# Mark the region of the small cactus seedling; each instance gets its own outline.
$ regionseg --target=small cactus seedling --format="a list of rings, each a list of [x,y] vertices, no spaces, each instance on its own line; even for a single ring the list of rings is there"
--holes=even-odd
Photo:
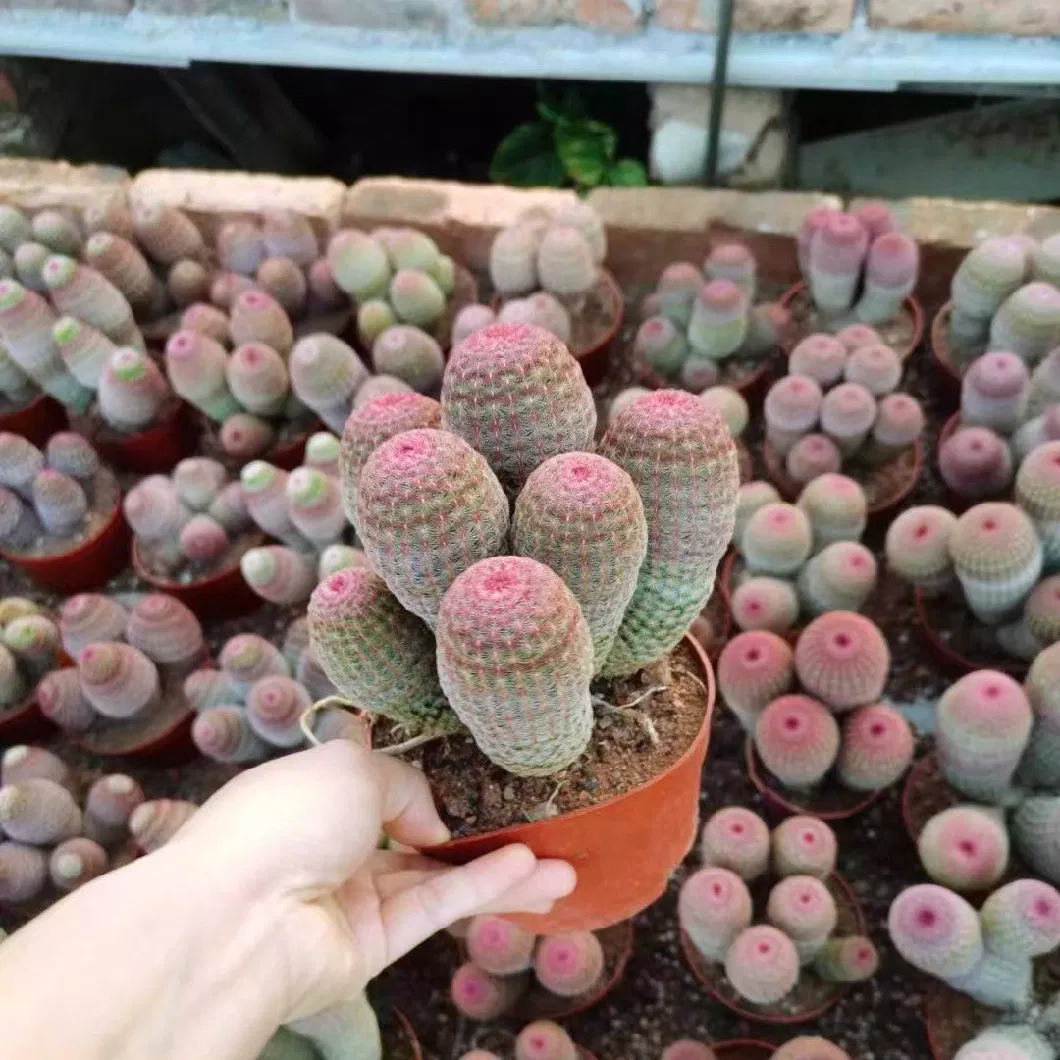
[[[750,925],[753,913],[751,896],[744,881],[730,870],[719,868],[704,868],[689,877],[681,888],[678,905],[678,916],[681,927],[696,947],[708,960],[722,961],[736,937]]]
[[[766,1005],[778,1002],[791,992],[798,980],[800,962],[795,944],[786,934],[774,927],[761,925],[746,928],[734,939],[725,956],[725,972],[730,983],[740,996],[753,1004]]]
[[[988,890],[999,882],[1007,870],[1009,861],[1009,837],[999,813],[971,805],[954,807],[933,816],[925,825],[918,840],[918,850],[923,867],[933,881],[952,890],[963,892]]]
[[[791,647],[778,635],[765,631],[750,631],[738,635],[724,647],[719,658],[717,672],[719,689],[726,704],[738,718],[745,729],[753,732],[759,716],[773,700],[789,691],[794,683],[794,657]]]
[[[1010,434],[1023,422],[1030,392],[1030,378],[1025,363],[1013,353],[998,352],[984,355],[973,363],[963,377],[961,396],[961,422],[966,425],[986,427],[1004,435]]]
[[[835,719],[821,703],[805,695],[785,695],[774,700],[761,714],[755,726],[754,737],[756,749],[768,769],[784,786],[792,788],[809,788],[821,781],[836,760],[840,744],[840,731]]]
[[[804,511],[793,505],[774,501],[758,509],[747,521],[738,543],[748,570],[753,573],[781,577],[794,575],[810,556],[813,545],[811,524]]]
[[[927,593],[936,595],[950,585],[954,576],[949,550],[949,541],[958,518],[947,509],[939,506],[917,506],[900,513],[888,529],[885,545],[885,553],[888,567],[905,580]]]
[[[818,977],[827,982],[842,983],[862,982],[874,977],[879,965],[879,955],[871,939],[864,936],[850,936],[842,938],[827,939],[814,957],[813,968]]]
[[[829,876],[835,869],[837,842],[835,834],[826,823],[815,817],[793,816],[786,819],[774,829],[771,838],[773,874],[782,877],[797,875],[812,876],[823,879]]]
[[[771,924],[778,928],[794,942],[802,965],[809,964],[835,929],[838,916],[835,902],[828,888],[817,877],[805,875],[792,875],[781,880],[771,889],[767,909],[767,916]]]
[[[796,624],[799,614],[799,598],[794,586],[788,580],[765,576],[753,576],[744,581],[731,593],[731,610],[734,623],[743,631],[764,630],[780,634],[790,631]]]
[[[765,822],[754,812],[740,807],[729,807],[715,813],[704,825],[701,838],[701,858],[704,866],[730,869],[746,881],[754,880],[766,872],[769,864],[770,834]]]
[[[797,505],[808,517],[812,529],[815,549],[819,550],[837,541],[859,541],[867,524],[868,504],[863,488],[853,479],[845,475],[827,474],[818,477],[804,487],[798,498]]]
[[[817,333],[808,336],[800,341],[792,350],[789,360],[789,375],[807,377],[815,381],[822,387],[829,387],[842,380],[847,369],[848,349],[840,339],[829,334]]]

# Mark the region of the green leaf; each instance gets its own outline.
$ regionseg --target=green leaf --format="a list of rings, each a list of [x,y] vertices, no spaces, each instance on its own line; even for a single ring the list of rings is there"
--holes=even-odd
[[[613,164],[607,174],[606,183],[613,186],[638,187],[646,186],[648,182],[647,173],[643,164],[635,159],[625,158],[619,160]]]
[[[565,88],[547,83],[540,83],[538,87],[538,101],[536,107],[539,117],[553,124],[565,121],[583,121],[587,116],[584,102],[577,89],[570,87]]]
[[[617,144],[617,135],[611,127],[603,123],[591,120],[562,121],[555,128],[556,151],[566,173],[576,184],[590,187],[598,185],[604,180],[613,159]]]
[[[559,187],[564,184],[564,170],[556,154],[555,141],[552,128],[541,121],[519,125],[503,139],[494,152],[490,165],[490,177],[493,182],[525,187],[540,186]]]

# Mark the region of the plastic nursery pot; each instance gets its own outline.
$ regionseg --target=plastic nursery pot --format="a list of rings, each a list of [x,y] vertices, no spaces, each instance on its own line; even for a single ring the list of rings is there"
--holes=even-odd
[[[24,743],[32,743],[45,738],[54,731],[53,727],[40,711],[34,689],[18,703],[9,708],[0,710],[0,745],[9,746]]]
[[[699,795],[716,695],[713,668],[698,642],[688,635],[682,640],[695,659],[703,685],[705,706],[702,723],[690,746],[667,769],[645,784],[598,805],[542,821],[522,824],[456,840],[424,852],[449,864],[462,864],[512,843],[525,843],[538,857],[570,860],[578,873],[578,885],[571,895],[557,902],[549,914],[516,916],[510,918],[538,935],[580,930],[599,930],[629,919],[663,896],[670,876],[691,849],[697,836]]]
[[[0,431],[7,432],[22,436],[39,447],[43,447],[52,434],[64,430],[67,425],[67,417],[64,407],[51,397],[42,394],[36,397],[22,408],[0,414]]]
[[[962,375],[955,362],[950,335],[949,325],[953,307],[951,301],[945,303],[938,311],[933,318],[930,331],[930,352],[944,388],[952,399],[959,400],[962,382]]]
[[[928,985],[924,1001],[924,1014],[925,1028],[931,1054],[935,1060],[951,1060],[961,1048],[988,1026],[999,1023],[999,1013],[981,1005],[966,995],[953,990],[933,979]]]
[[[727,386],[741,394],[751,407],[758,407],[763,400],[776,369],[777,358],[775,352],[765,356],[750,370],[737,374],[731,372],[727,375],[725,370],[728,362],[721,362],[722,370],[719,374],[718,385]],[[637,362],[634,367],[634,372],[637,383],[651,390],[663,389],[680,385],[653,370],[642,362]]]
[[[66,553],[41,556],[30,556],[0,551],[0,559],[23,571],[41,587],[67,596],[96,589],[126,568],[128,563],[130,532],[123,515],[120,495],[109,517],[93,536]]]
[[[390,1060],[423,1060],[422,1048],[417,1036],[409,1020],[400,1009],[392,1008],[390,1025],[382,1028],[384,1055]]]
[[[802,1024],[818,1019],[834,1007],[845,993],[855,984],[826,982],[810,974],[801,975],[798,983],[792,992],[780,1001],[769,1005],[756,1005],[741,998],[728,982],[723,964],[706,960],[685,932],[680,930],[680,943],[686,963],[709,995],[730,1011],[749,1021],[780,1026]],[[840,876],[833,874],[824,881],[836,902],[838,917],[836,934],[840,937],[867,934],[867,928],[861,908],[849,886]]]
[[[769,1043],[752,1039],[733,1039],[716,1043],[710,1043],[710,1047],[719,1060],[769,1060],[777,1048]]]
[[[138,577],[158,591],[172,596],[181,601],[201,619],[211,620],[236,618],[248,614],[265,603],[247,584],[243,577],[238,558],[218,573],[207,578],[187,583],[172,581],[148,570],[140,554],[138,543],[134,538],[131,553],[133,570]],[[263,545],[266,539],[264,535],[254,535],[244,551]]]
[[[748,735],[745,744],[745,762],[748,775],[755,787],[774,811],[779,811],[779,816],[796,815],[810,815],[827,822],[847,820],[864,812],[880,799],[886,789],[865,793],[845,788],[829,775],[818,787],[806,792],[791,791],[783,788],[768,771],[759,756],[752,737]]]
[[[895,512],[915,488],[922,474],[924,463],[922,439],[918,438],[915,443],[886,464],[877,467],[857,469],[858,473],[852,475],[864,488],[868,502],[868,518],[878,520]],[[788,475],[783,460],[767,440],[762,441],[762,454],[767,476],[786,502],[794,502],[801,492],[802,487]],[[845,474],[851,473],[846,469],[840,469]]]
[[[198,440],[198,427],[189,407],[183,402],[176,402],[162,421],[144,432],[129,436],[122,436],[108,430],[98,430],[91,433],[90,439],[104,463],[123,470],[145,475],[170,472],[181,460],[195,453]]]
[[[919,587],[914,592],[914,603],[922,640],[935,660],[948,671],[955,674],[963,674],[982,669],[997,669],[1021,681],[1029,668],[1029,661],[1014,658],[1004,653],[996,646],[991,628],[978,621],[963,601],[948,595],[936,597],[927,596]]]
[[[923,340],[925,328],[925,315],[922,307],[915,297],[909,296],[904,301],[902,310],[896,319],[875,329],[884,343],[892,347],[902,361],[906,361]],[[789,288],[779,302],[791,312],[792,325],[785,347],[788,354],[804,338],[817,331],[814,307],[805,281],[800,281]]]

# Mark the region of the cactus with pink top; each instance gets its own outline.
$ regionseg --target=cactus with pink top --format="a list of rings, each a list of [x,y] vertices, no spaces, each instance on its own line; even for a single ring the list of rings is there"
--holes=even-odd
[[[746,730],[753,732],[759,716],[772,701],[790,691],[794,684],[794,656],[790,645],[776,633],[760,630],[741,633],[726,644],[718,660],[717,673],[719,690],[726,704]]]
[[[764,821],[754,812],[741,807],[728,807],[719,811],[707,820],[701,834],[701,859],[704,866],[728,869],[749,882],[765,874],[769,866],[770,852],[770,832]]]

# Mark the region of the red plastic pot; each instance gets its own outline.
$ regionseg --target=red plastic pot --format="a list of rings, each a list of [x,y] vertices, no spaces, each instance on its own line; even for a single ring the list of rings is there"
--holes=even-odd
[[[692,744],[665,772],[630,792],[592,807],[540,822],[519,825],[453,841],[425,852],[449,864],[462,864],[512,843],[525,843],[539,857],[571,861],[579,876],[575,893],[557,902],[549,914],[519,916],[510,918],[537,934],[552,934],[575,930],[597,930],[628,920],[663,896],[671,873],[679,866],[696,841],[702,769],[706,755],[715,700],[715,684],[712,666],[699,644],[687,634],[684,641],[697,659],[706,690],[703,722]]]
[[[123,570],[128,564],[130,532],[123,515],[120,495],[113,512],[94,537],[67,553],[47,556],[27,556],[0,551],[0,558],[23,571],[42,587],[67,596],[96,589]]]
[[[787,354],[804,338],[813,333],[806,324],[804,315],[800,316],[796,303],[808,301],[808,287],[805,281],[798,281],[781,297],[780,304],[792,312],[792,325],[785,347]],[[900,347],[888,342],[887,335],[888,325],[876,329],[885,343],[892,345],[901,361],[907,360],[923,340],[925,328],[925,315],[922,307],[916,297],[910,296],[905,299],[903,306],[904,311],[912,321],[912,333],[908,340]]]
[[[933,318],[930,331],[930,350],[932,358],[939,371],[939,375],[944,388],[954,400],[959,400],[962,383],[962,376],[952,356],[952,345],[950,340],[949,325],[953,302],[947,302],[938,311]]]
[[[844,983],[822,984],[821,1000],[807,1001],[802,1009],[797,1011],[771,1011],[775,1006],[757,1006],[740,998],[727,984],[723,965],[706,960],[682,928],[680,932],[681,947],[687,965],[709,995],[730,1011],[748,1021],[779,1026],[790,1026],[802,1024],[818,1019],[834,1007],[845,993],[855,984]],[[838,914],[838,934],[845,936],[867,934],[867,927],[861,907],[846,881],[836,873],[824,880],[836,902]],[[776,1005],[791,1008],[794,1003],[790,995]]]
[[[742,395],[751,407],[757,407],[763,401],[776,368],[776,357],[771,354],[763,358],[758,367],[738,385],[731,387]],[[674,381],[668,379],[641,362],[634,364],[634,372],[637,383],[649,389],[655,390],[678,386]],[[730,385],[721,372],[718,385]]]
[[[812,793],[789,792],[774,786],[769,780],[759,759],[752,737],[748,736],[745,743],[745,762],[748,775],[757,790],[775,810],[782,811],[781,816],[794,815],[810,815],[827,822],[835,822],[850,819],[864,812],[883,796],[885,789],[867,793],[844,789],[837,782],[833,785],[838,795],[838,804],[823,806],[815,802]],[[849,801],[844,801],[844,796],[849,796]]]
[[[711,1043],[710,1046],[718,1060],[768,1060],[776,1052],[776,1047],[769,1043],[752,1039],[734,1039],[716,1043]]]
[[[223,571],[209,578],[189,583],[173,582],[149,571],[145,566],[139,553],[138,544],[134,538],[132,546],[132,566],[137,576],[158,591],[172,596],[181,601],[201,619],[214,620],[235,618],[248,614],[265,603],[245,582],[238,561]],[[265,535],[257,535],[246,550],[265,544]]]
[[[323,424],[318,424],[313,430],[309,430],[282,444],[275,446],[262,458],[276,467],[286,471],[291,471],[299,467],[303,462],[306,445],[309,438],[315,431],[324,429]]]
[[[163,421],[143,432],[126,437],[117,437],[106,432],[96,432],[90,439],[103,461],[111,466],[144,475],[169,472],[183,459],[197,451],[198,428],[191,411],[185,403],[179,401]]]
[[[33,743],[46,738],[54,730],[50,722],[41,714],[34,690],[29,694],[13,709],[0,718],[0,745],[9,746],[25,743]]]
[[[39,395],[21,409],[0,415],[0,431],[13,433],[22,437],[42,448],[53,433],[64,430],[67,426],[67,418],[65,408],[54,399],[46,395]]]

